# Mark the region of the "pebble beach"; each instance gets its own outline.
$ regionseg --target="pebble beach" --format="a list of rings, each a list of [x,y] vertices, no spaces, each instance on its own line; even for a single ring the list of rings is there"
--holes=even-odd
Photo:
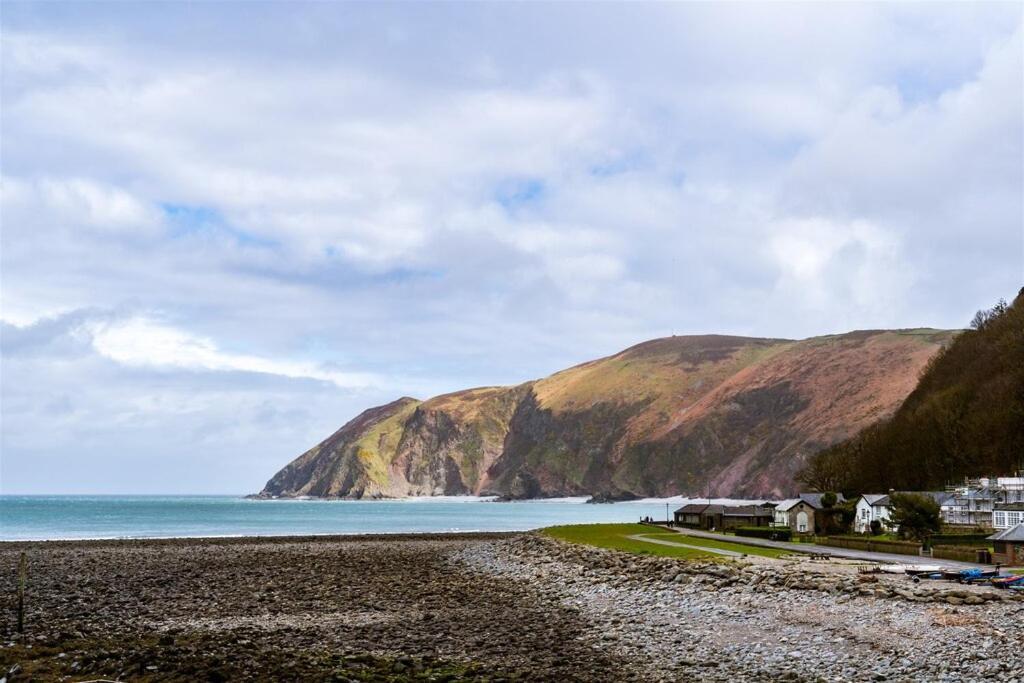
[[[629,554],[564,543],[536,533],[493,534],[11,543],[0,545],[0,591],[4,598],[0,637],[0,677],[9,680],[128,680],[505,681],[772,681],[1024,681],[1024,601],[1004,591],[932,582],[912,585],[906,577],[860,575],[853,567],[755,558],[731,562],[686,561]],[[17,566],[22,552],[28,560],[24,633],[16,633]]]

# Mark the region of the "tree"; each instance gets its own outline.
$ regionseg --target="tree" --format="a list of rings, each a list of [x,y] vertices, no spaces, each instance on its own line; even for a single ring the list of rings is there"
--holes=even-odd
[[[932,497],[923,495],[910,493],[890,493],[891,513],[891,523],[897,530],[900,537],[922,540],[931,534],[939,531],[941,527],[940,506]]]
[[[870,521],[870,531],[871,535],[876,536],[881,535],[882,531],[882,524],[880,520],[875,519]]]
[[[822,495],[821,499],[821,503],[824,508],[829,509],[833,508],[836,504],[838,499],[835,493],[831,491],[827,491]]]
[[[1010,473],[1020,468],[1020,454],[1024,452],[1024,288],[1010,305],[1001,300],[991,309],[980,311],[972,322],[973,329],[960,333],[930,359],[915,388],[894,414],[808,457],[796,480],[814,491],[841,491],[849,497],[854,492],[896,490],[911,491],[934,490],[951,481],[996,473]]]

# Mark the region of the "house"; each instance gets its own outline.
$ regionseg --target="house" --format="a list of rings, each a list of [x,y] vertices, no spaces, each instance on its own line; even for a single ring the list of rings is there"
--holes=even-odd
[[[770,526],[773,518],[773,509],[767,504],[733,506],[714,504],[689,504],[676,510],[674,517],[677,525],[711,530],[730,530],[742,526]]]
[[[1010,528],[1024,522],[1024,503],[1020,502],[1013,503],[999,503],[995,504],[993,512],[993,528],[998,531]]]
[[[943,521],[947,524],[980,527],[994,527],[994,510],[996,505],[1024,503],[1024,476],[968,479],[961,485],[951,487],[949,491],[952,499],[943,504],[942,511]]]
[[[993,561],[1001,564],[1016,565],[1024,564],[1024,523],[1019,523],[1015,526],[998,532],[987,538],[994,544]]]
[[[943,502],[941,508],[942,519],[945,524],[978,527],[991,527],[993,520],[993,512],[996,499],[996,494],[990,487],[972,488],[968,486],[955,488],[950,498]]]
[[[825,507],[822,503],[823,493],[801,493],[799,497],[785,512],[788,525],[794,533],[802,534],[809,533],[819,533],[826,527],[826,517],[830,514],[825,512]],[[837,494],[837,503],[844,502],[843,494]]]
[[[866,533],[871,531],[871,523],[876,521],[880,523],[883,528],[887,526],[891,518],[891,506],[888,494],[864,494],[858,499],[856,507],[856,514],[854,522],[854,530],[858,533]]]
[[[790,527],[789,510],[800,501],[798,499],[788,499],[779,502],[775,505],[774,512],[773,526],[777,526]]]
[[[892,502],[890,496],[896,493],[891,490],[889,494],[864,494],[858,499],[854,524],[854,530],[859,533],[866,533],[871,531],[871,521],[879,521],[884,527],[891,524]],[[940,514],[944,505],[949,505],[953,495],[949,493],[940,491],[901,491],[900,494],[908,494],[932,498],[940,507]]]
[[[676,510],[674,514],[674,520],[676,525],[685,527],[698,528],[702,527],[701,514],[706,508],[711,507],[707,504],[688,504]]]

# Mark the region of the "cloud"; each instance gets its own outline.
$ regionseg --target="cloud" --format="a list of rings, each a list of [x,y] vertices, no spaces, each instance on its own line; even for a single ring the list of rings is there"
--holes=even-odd
[[[33,462],[58,463],[103,490],[102,478],[71,462],[77,444],[96,458],[98,474],[158,460],[167,480],[187,491],[200,458],[223,463],[210,489],[256,488],[277,466],[364,408],[402,394],[425,395],[475,385],[518,382],[664,334],[703,332],[799,337],[863,328],[964,325],[976,309],[1013,294],[1024,278],[1021,8],[1011,5],[602,5],[593,7],[497,4],[410,6],[305,4],[241,9],[232,4],[74,6],[6,3],[2,29],[2,316],[4,464],[7,485],[39,491],[48,485]],[[153,447],[168,432],[174,443]]]
[[[68,229],[85,228],[102,233],[127,233],[142,236],[153,236],[161,227],[161,214],[152,206],[119,187],[82,178],[44,178],[28,180],[5,176],[0,182],[4,212],[15,230],[24,219],[25,214],[34,213],[33,220],[44,220],[57,227]]]
[[[259,356],[224,352],[212,341],[145,318],[133,318],[127,320],[105,323],[92,323],[85,328],[91,336],[93,346],[99,354],[124,365],[193,370],[251,372],[274,375],[296,379],[310,379],[329,382],[343,388],[362,388],[379,384],[380,380],[367,373],[348,373],[323,368],[315,364],[264,358]]]

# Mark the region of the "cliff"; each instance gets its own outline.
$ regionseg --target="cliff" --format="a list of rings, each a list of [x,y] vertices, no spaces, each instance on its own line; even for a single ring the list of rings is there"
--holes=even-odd
[[[415,495],[492,494],[516,498],[594,494],[652,496],[692,493],[743,496],[780,496],[795,491],[794,477],[814,452],[854,435],[863,428],[890,415],[911,392],[928,360],[955,336],[955,332],[928,330],[862,331],[797,341],[708,335],[672,337],[645,342],[607,358],[595,360],[516,387],[477,388],[420,401],[408,397],[366,411],[275,474],[259,496],[398,497]]]

